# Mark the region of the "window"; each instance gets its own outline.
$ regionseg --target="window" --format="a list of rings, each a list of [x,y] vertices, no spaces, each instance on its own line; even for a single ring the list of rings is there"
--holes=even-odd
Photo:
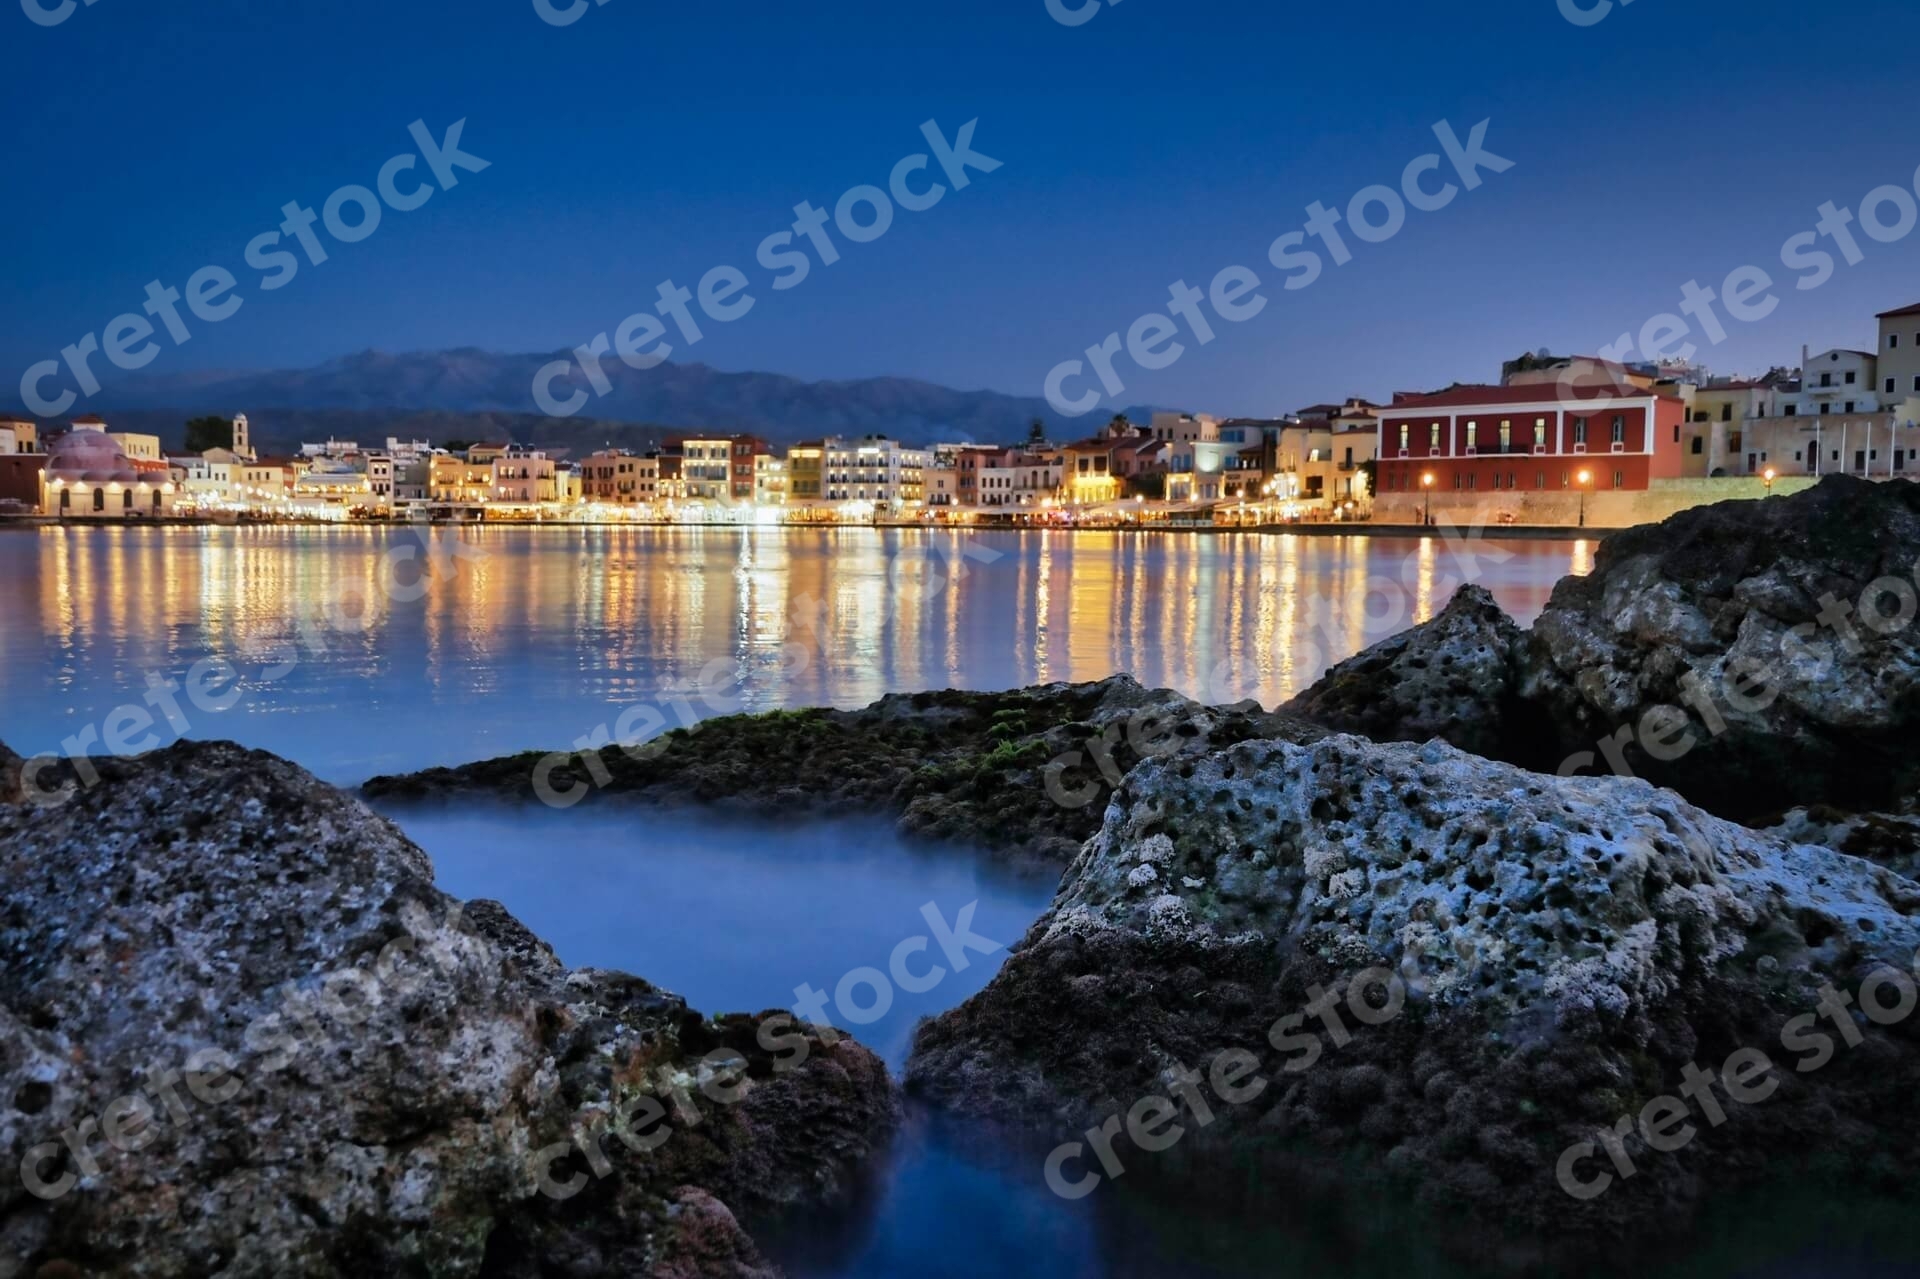
[[[70,510],[72,505],[72,491],[69,489],[62,489],[60,496],[60,506],[62,510]]]
[[[1404,422],[1399,425],[1399,448],[1402,452],[1409,450],[1411,424]]]
[[[1830,415],[1833,407],[1831,403],[1825,403],[1820,406],[1822,416],[1823,415]]]
[[[1844,405],[1844,413],[1851,414],[1855,412],[1855,401],[1847,401]]]
[[[162,507],[162,494],[160,490],[156,489],[152,494],[151,504],[153,510],[156,514],[160,512]]]
[[[1888,339],[1889,345],[1889,349],[1897,349],[1899,344],[1899,335],[1897,334],[1890,334]]]
[[[93,500],[92,505],[93,510],[97,512],[102,512],[105,508],[105,490],[102,488],[94,488],[92,495]]]
[[[1547,423],[1545,418],[1539,418],[1535,421],[1533,442],[1536,447],[1544,447],[1547,442]]]
[[[1614,481],[1613,488],[1620,489],[1624,487],[1624,473],[1617,469],[1614,473]]]
[[[1477,489],[1477,475],[1469,474],[1467,477],[1467,483],[1466,487],[1470,490]]]
[[[1680,442],[1681,429],[1679,425],[1676,424],[1674,428],[1673,435],[1674,441],[1676,444]]]
[[[1546,472],[1536,472],[1536,489],[1544,489],[1545,485]]]
[[[1612,420],[1612,434],[1611,439],[1613,444],[1625,444],[1625,417],[1620,415],[1615,415]]]
[[[1916,392],[1920,392],[1920,376],[1916,376],[1914,379],[1914,389]]]
[[[1442,426],[1441,422],[1435,422],[1430,425],[1429,452],[1438,452],[1440,448]]]
[[[1889,377],[1885,381],[1885,393],[1890,395],[1895,393],[1896,383],[1896,378]]]
[[[122,507],[123,511],[129,511],[133,508],[134,494],[130,489],[122,492]]]
[[[1845,383],[1848,385],[1854,385],[1856,382],[1856,372],[1852,371],[1845,372]]]
[[[1479,442],[1478,437],[1478,425],[1477,420],[1469,420],[1467,424],[1466,439],[1466,445],[1470,448],[1477,448]]]
[[[1510,451],[1512,443],[1512,426],[1510,420],[1502,420],[1499,427],[1499,446],[1502,453]]]
[[[1787,417],[1793,417],[1797,415],[1797,406],[1793,403],[1789,403],[1784,406],[1783,415]]]
[[[1454,485],[1457,490],[1462,487],[1462,476],[1457,472],[1453,476],[1454,481]]]
[[[1694,455],[1698,455],[1702,454],[1704,440],[1700,437],[1695,437],[1692,441],[1692,446],[1691,451]]]
[[[1732,421],[1732,416],[1733,406],[1730,402],[1722,406],[1721,421]]]
[[[1588,427],[1588,419],[1583,416],[1576,416],[1573,420],[1573,442],[1578,445],[1585,445],[1588,441],[1587,433]]]
[[[1823,387],[1830,387],[1833,385],[1832,380],[1832,374],[1829,372],[1822,372],[1820,385]]]

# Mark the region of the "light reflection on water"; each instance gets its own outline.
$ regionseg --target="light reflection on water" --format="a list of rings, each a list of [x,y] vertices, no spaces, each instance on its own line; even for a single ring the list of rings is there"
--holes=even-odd
[[[1481,581],[1523,622],[1537,614],[1560,576],[1591,567],[1592,542],[1500,542],[1470,565],[1438,539],[933,532],[860,528],[477,529],[457,533],[477,555],[415,600],[388,598],[384,553],[419,544],[407,528],[52,529],[0,533],[0,732],[17,750],[44,751],[146,692],[148,675],[181,680],[199,659],[223,656],[242,672],[244,699],[229,712],[193,714],[189,737],[224,737],[284,754],[334,782],[568,743],[631,706],[709,671],[737,681],[740,709],[863,705],[889,692],[1094,680],[1119,672],[1211,700],[1285,701],[1333,663],[1440,609],[1463,576]],[[345,595],[345,631],[323,621],[322,602]]]

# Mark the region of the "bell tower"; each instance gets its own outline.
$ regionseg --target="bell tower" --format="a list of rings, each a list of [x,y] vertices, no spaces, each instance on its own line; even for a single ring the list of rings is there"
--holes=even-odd
[[[250,433],[248,419],[244,414],[238,414],[233,420],[233,441],[231,451],[237,456],[248,461],[256,460],[250,441]]]

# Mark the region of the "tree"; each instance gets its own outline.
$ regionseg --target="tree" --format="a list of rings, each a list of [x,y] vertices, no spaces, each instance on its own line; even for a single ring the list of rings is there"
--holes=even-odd
[[[1029,443],[1037,445],[1046,443],[1046,425],[1043,420],[1036,418],[1031,422],[1029,430]]]
[[[203,453],[211,449],[231,449],[233,442],[233,424],[231,420],[216,416],[192,418],[185,425],[185,450],[190,453]]]

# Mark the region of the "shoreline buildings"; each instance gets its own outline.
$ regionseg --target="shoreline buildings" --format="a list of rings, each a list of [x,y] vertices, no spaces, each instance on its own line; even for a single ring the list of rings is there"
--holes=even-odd
[[[1144,425],[1118,415],[1094,433],[1056,445],[1036,421],[1016,443],[947,442],[921,447],[882,436],[820,436],[781,450],[753,433],[693,432],[644,453],[606,447],[571,461],[571,449],[499,442],[449,448],[391,438],[376,448],[330,438],[289,457],[259,457],[247,417],[235,417],[231,446],[166,455],[157,436],[115,431],[95,415],[73,419],[66,432],[44,432],[32,421],[0,421],[0,514],[40,514],[73,519],[405,519],[457,521],[852,522],[1150,525],[1256,525],[1305,520],[1364,520],[1397,525],[1435,521],[1618,527],[1659,519],[1691,505],[1802,487],[1831,472],[1883,479],[1920,475],[1920,304],[1880,313],[1875,349],[1802,350],[1799,368],[1773,368],[1757,379],[1717,378],[1695,364],[1625,365],[1602,358],[1529,353],[1502,366],[1500,381],[1394,394],[1385,405],[1357,396],[1262,420],[1159,411]]]

